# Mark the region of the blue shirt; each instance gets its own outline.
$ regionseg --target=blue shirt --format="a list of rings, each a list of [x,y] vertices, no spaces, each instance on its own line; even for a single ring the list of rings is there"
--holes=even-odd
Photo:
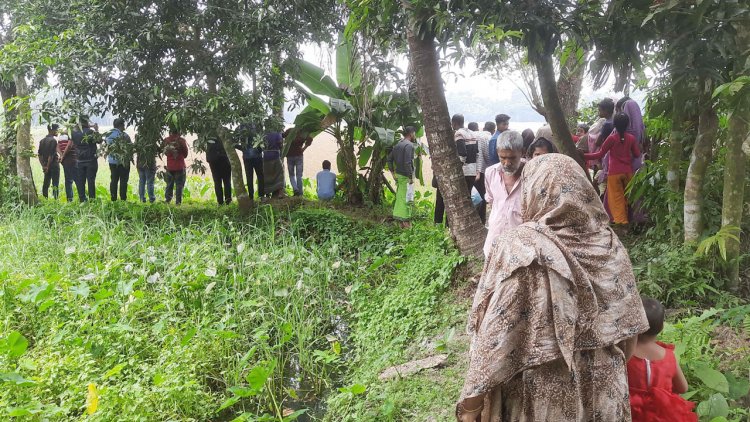
[[[488,148],[489,163],[487,163],[487,167],[494,165],[499,163],[500,161],[497,151],[497,141],[501,133],[500,131],[496,131],[492,136],[489,141]]]
[[[131,142],[130,138],[128,134],[115,128],[105,140],[108,146],[110,146],[118,139],[123,141],[129,143]],[[109,164],[117,165],[121,164],[119,159],[111,154],[109,154],[107,158]],[[124,163],[126,166],[130,163]]]
[[[336,174],[328,170],[323,170],[318,172],[316,176],[317,190],[317,194],[319,199],[326,200],[332,199],[335,195],[336,183]]]

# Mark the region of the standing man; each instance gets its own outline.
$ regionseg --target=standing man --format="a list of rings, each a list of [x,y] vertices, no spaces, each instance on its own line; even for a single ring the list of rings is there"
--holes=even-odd
[[[487,203],[484,197],[486,192],[485,185],[485,172],[490,163],[489,154],[489,141],[496,128],[496,124],[492,122],[486,122],[482,131],[478,131],[478,125],[474,122],[475,127],[469,126],[469,129],[473,131],[476,139],[478,140],[479,154],[477,161],[477,174],[475,180],[474,186],[479,193],[482,199],[478,206],[478,212],[483,225],[486,221],[486,207]]]
[[[52,124],[48,126],[48,135],[42,139],[39,145],[38,152],[38,157],[44,173],[44,178],[42,192],[44,198],[48,198],[48,191],[51,182],[54,200],[58,198],[60,168],[58,158],[58,147],[56,137],[58,134],[59,125]]]
[[[490,139],[488,147],[490,160],[488,166],[494,165],[499,163],[499,158],[497,152],[497,141],[500,135],[504,132],[508,130],[510,117],[505,114],[498,114],[495,118],[497,129]]]
[[[257,181],[259,199],[264,196],[263,152],[261,147],[255,145],[257,134],[257,130],[255,124],[251,123],[243,123],[236,130],[240,142],[234,147],[242,152],[245,172],[247,184],[248,194],[251,199],[254,197],[255,187],[253,174],[255,174]]]
[[[105,139],[109,152],[107,159],[110,170],[110,195],[112,201],[116,201],[119,193],[120,199],[124,202],[127,198],[127,188],[130,170],[131,152],[132,141],[129,136],[125,131],[125,122],[123,118],[116,118],[113,123],[114,128]]]
[[[523,167],[522,159],[524,155],[523,139],[520,133],[516,131],[505,131],[498,139],[496,151],[501,162],[486,168],[486,199],[491,205],[487,236],[484,245],[484,253],[487,257],[496,238],[505,230],[516,227],[522,223],[521,208],[521,174]]]
[[[287,153],[287,163],[290,182],[293,188],[294,196],[303,196],[303,153],[311,144],[314,139],[307,134],[299,132],[291,143]],[[287,129],[287,135],[291,129]]]
[[[415,146],[414,147],[416,129],[412,126],[406,126],[403,131],[404,137],[401,141],[394,146],[388,157],[388,163],[391,173],[397,184],[396,198],[394,205],[393,214],[394,218],[400,221],[403,228],[410,228],[411,209],[407,202],[407,194],[408,184],[413,184],[414,172],[414,168]]]
[[[60,155],[60,162],[62,165],[64,172],[64,184],[67,203],[73,201],[73,185],[76,181],[78,176],[77,165],[77,156],[74,143],[70,140],[67,134],[64,134],[59,136],[58,145],[58,152]]]
[[[471,130],[464,128],[464,116],[461,114],[454,114],[451,119],[451,126],[454,131],[454,139],[456,143],[457,153],[462,164],[462,169],[469,195],[478,177],[478,171],[477,169],[484,166],[483,157],[479,151],[478,141]],[[443,196],[438,188],[436,191],[436,201],[434,219],[435,224],[439,224],[443,222],[445,211],[445,206]],[[437,187],[436,178],[433,181],[433,186]],[[446,219],[446,225],[448,224]]]
[[[98,132],[98,124],[91,126],[86,116],[81,116],[79,120],[80,122],[80,128],[76,128],[72,133],[72,139],[77,151],[77,165],[78,169],[77,188],[80,202],[84,202],[90,199],[95,199],[96,193],[96,176],[98,171],[97,150],[97,144],[103,142]],[[86,194],[86,187],[88,187],[88,198]]]
[[[460,114],[455,114],[452,118],[452,127],[454,131],[454,140],[456,141],[457,151],[460,160],[462,164],[462,168],[467,188],[470,194],[472,188],[479,177],[479,170],[483,165],[483,157],[479,150],[479,145],[478,138],[474,135],[478,133],[464,127],[464,116]]]
[[[186,179],[186,168],[185,159],[188,155],[188,149],[186,141],[180,134],[179,130],[172,128],[168,137],[164,139],[164,153],[167,157],[166,174],[165,176],[167,184],[165,192],[165,199],[167,203],[171,202],[174,193],[176,204],[181,205],[183,192]],[[176,184],[176,194],[174,192]]]
[[[148,199],[150,203],[155,203],[155,197],[154,186],[157,168],[156,161],[157,150],[160,150],[159,141],[150,141],[149,136],[145,133],[152,133],[147,131],[141,131],[136,138],[137,149],[138,153],[136,161],[136,165],[139,177],[138,193],[140,201],[146,203],[146,194],[148,194]]]
[[[207,140],[206,160],[209,165],[213,180],[216,198],[219,205],[231,204],[232,199],[231,180],[231,165],[222,142],[214,137]]]

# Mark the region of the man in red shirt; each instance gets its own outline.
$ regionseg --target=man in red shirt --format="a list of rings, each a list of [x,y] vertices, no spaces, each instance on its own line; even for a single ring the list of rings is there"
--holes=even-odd
[[[165,199],[167,203],[171,202],[176,185],[175,204],[181,205],[183,191],[186,179],[186,168],[185,159],[188,155],[188,147],[185,139],[181,137],[179,130],[175,129],[170,129],[170,133],[168,137],[164,139],[164,153],[167,159],[166,174],[165,178],[167,183],[165,194]]]

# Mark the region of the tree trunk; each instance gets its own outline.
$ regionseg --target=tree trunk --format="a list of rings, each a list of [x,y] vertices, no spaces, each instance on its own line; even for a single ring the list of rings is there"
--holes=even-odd
[[[20,180],[20,189],[21,199],[28,205],[36,205],[38,202],[38,198],[31,168],[30,161],[30,156],[33,156],[33,151],[31,145],[31,108],[30,101],[25,98],[18,109],[17,118],[19,121],[16,134],[16,163],[17,173]],[[18,97],[27,97],[29,92],[24,75],[15,75],[15,83]]]
[[[547,115],[546,117],[555,136],[558,151],[573,158],[583,167],[584,163],[583,157],[578,153],[570,131],[557,89],[555,78],[553,60],[550,54],[540,53],[534,61],[539,78],[541,93],[544,101],[544,105]]]
[[[373,148],[370,165],[369,177],[367,181],[368,197],[369,201],[373,204],[380,204],[383,196],[382,194],[383,186],[383,172],[386,160],[384,151],[380,142],[376,142]]]
[[[415,72],[417,90],[432,160],[432,168],[437,177],[438,186],[445,201],[447,215],[450,221],[450,229],[461,253],[468,256],[483,257],[483,245],[486,235],[486,229],[481,223],[478,213],[472,204],[457,154],[440,70],[439,58],[434,41],[434,34],[425,35],[422,39],[409,28],[408,33],[408,40],[411,64]]]
[[[699,118],[698,133],[692,153],[685,183],[684,198],[684,243],[694,243],[698,241],[703,231],[703,182],[706,171],[712,160],[712,154],[714,143],[717,138],[719,121],[718,116],[710,98],[713,86],[707,83],[704,90],[702,106]]]
[[[730,226],[741,227],[742,222],[746,167],[748,158],[743,151],[743,144],[749,142],[750,136],[750,97],[744,96],[739,99],[735,108],[731,112],[729,120],[729,136],[727,140],[726,164],[725,171],[722,210],[722,227]],[[749,57],[747,47],[750,43],[750,19],[746,18],[734,23],[735,32],[735,45],[739,51],[735,60],[734,76],[738,77],[744,74],[744,67]],[[729,262],[728,274],[729,280],[729,289],[734,292],[739,291],[739,264],[740,242],[727,238],[726,242],[727,258]]]
[[[219,127],[217,131],[217,135],[223,145],[229,159],[231,167],[232,186],[236,196],[239,210],[241,215],[248,215],[253,203],[253,199],[249,196],[244,183],[243,164],[234,146],[232,138],[227,129],[223,127]]]
[[[231,173],[233,189],[238,203],[238,208],[241,215],[248,215],[252,207],[253,199],[249,196],[245,186],[242,162],[239,157],[233,143],[232,137],[224,126],[219,126],[216,131],[216,135],[222,143],[229,159],[231,168]],[[207,79],[208,91],[213,95],[217,95],[218,90],[216,83],[217,78],[213,74],[208,74]]]
[[[16,167],[15,163],[16,159],[16,135],[11,124],[16,120],[17,110],[8,111],[4,106],[1,105],[4,111],[3,118],[3,126],[0,130],[0,160],[6,160],[8,165],[7,167],[12,175],[16,175]],[[0,100],[3,104],[17,95],[15,82],[11,80],[4,80],[0,76]]]
[[[277,51],[273,56],[272,65],[277,72],[274,72],[274,76],[272,82],[273,91],[272,98],[272,112],[275,117],[278,118],[281,123],[283,129],[285,100],[284,89],[284,76],[281,64],[282,63],[281,52]]]
[[[339,150],[337,158],[337,163],[340,172],[344,173],[344,185],[347,202],[352,205],[361,205],[363,201],[362,193],[359,188],[359,184],[358,161],[354,150],[353,131],[354,127],[350,126],[345,129],[347,133],[343,133],[341,126],[341,122],[339,121],[336,128],[336,138],[339,146]]]
[[[685,122],[686,118],[684,108],[685,108],[686,88],[683,84],[672,85],[672,101],[674,104],[672,107],[672,130],[669,134],[669,154],[667,157],[667,185],[672,192],[680,193],[680,164],[682,164],[682,139],[685,135]]]
[[[682,83],[672,85],[673,104],[672,117],[672,125],[669,140],[669,149],[667,157],[668,161],[667,174],[667,185],[676,198],[681,193],[680,170],[682,162],[683,150],[683,138],[685,137],[686,115],[684,108],[685,100],[687,96],[687,87]],[[668,208],[671,214],[678,214],[680,211],[674,201],[669,201]],[[671,229],[671,236],[673,240],[677,239],[679,235],[678,231],[679,227],[675,225]]]
[[[562,108],[564,114],[569,128],[576,128],[578,121],[578,116],[577,109],[581,91],[584,73],[586,68],[585,61],[580,61],[571,54],[567,59],[564,65],[561,66],[560,75],[557,81],[557,88]]]

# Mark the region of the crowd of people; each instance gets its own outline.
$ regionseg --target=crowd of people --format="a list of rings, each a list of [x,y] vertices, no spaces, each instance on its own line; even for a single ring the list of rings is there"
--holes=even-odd
[[[474,198],[479,217],[488,230],[484,250],[486,256],[495,239],[504,231],[521,224],[520,175],[526,162],[545,154],[556,153],[556,138],[549,125],[542,125],[535,134],[529,127],[521,132],[509,129],[511,117],[505,114],[498,114],[493,122],[487,121],[480,132],[478,122],[470,122],[466,126],[463,114],[454,114],[451,119],[457,155],[460,161],[467,188]],[[616,102],[607,97],[598,104],[598,120],[591,124],[578,124],[572,137],[591,177],[617,233],[624,233],[632,221],[642,222],[644,216],[637,204],[628,204],[625,191],[633,173],[641,167],[645,129],[640,109],[635,101],[625,96]],[[414,175],[413,160],[416,140],[410,128],[404,128],[404,137],[396,146],[389,157],[390,168],[397,183],[396,198],[393,215],[407,227],[410,213],[406,198]],[[436,190],[434,224],[449,224],[445,211],[445,205],[435,174],[431,183]],[[490,205],[490,215],[487,219],[487,205]]]
[[[106,144],[108,165],[110,170],[110,196],[112,201],[127,199],[127,190],[132,164],[136,166],[139,178],[138,195],[141,202],[156,202],[154,185],[157,174],[157,155],[162,155],[166,162],[163,174],[166,185],[164,201],[181,205],[187,176],[186,160],[190,149],[186,140],[177,128],[171,128],[167,137],[161,140],[155,152],[133,154],[133,142],[127,132],[124,118],[114,118],[113,130],[101,135],[97,124],[90,124],[89,119],[82,116],[77,123],[63,134],[59,124],[49,124],[47,135],[39,143],[38,156],[44,175],[42,194],[47,199],[51,188],[53,198],[58,199],[61,164],[64,172],[64,185],[66,200],[71,203],[74,199],[74,184],[77,190],[79,202],[83,202],[96,197],[96,178],[98,170],[99,144]],[[313,141],[307,134],[299,133],[291,140],[289,128],[284,132],[270,131],[259,137],[253,124],[244,124],[237,127],[234,147],[242,152],[244,171],[249,196],[254,197],[257,189],[258,198],[284,197],[286,186],[282,153],[285,141],[289,143],[286,157],[289,177],[294,196],[303,196],[303,154]],[[229,204],[232,200],[231,164],[223,143],[216,136],[206,139],[206,159],[213,179],[216,198],[219,205]],[[337,176],[331,170],[331,163],[326,159],[316,177],[318,198],[322,200],[329,200],[335,197]],[[136,136],[136,143],[142,141]]]
[[[501,231],[485,251],[487,255],[469,316],[468,330],[471,335],[468,370],[456,411],[457,420],[462,422],[513,421],[656,421],[697,422],[697,415],[691,411],[695,405],[678,395],[687,391],[687,384],[674,355],[674,346],[656,341],[664,323],[664,308],[657,300],[639,296],[629,257],[613,228],[595,189],[583,167],[570,157],[560,154],[543,154],[531,159],[517,169],[510,158],[503,159],[503,150],[517,151],[517,137],[502,134],[496,148],[501,151],[500,175],[517,177],[514,183],[491,175],[492,165],[486,171],[487,180],[499,184],[498,189],[516,193],[519,206],[518,225]],[[613,138],[618,142],[628,143],[618,131]]]
[[[629,258],[618,236],[641,212],[636,204],[628,204],[624,190],[642,162],[644,128],[639,106],[628,97],[616,102],[608,98],[598,104],[599,119],[591,124],[578,124],[573,135],[583,166],[567,155],[557,154],[555,135],[549,126],[518,132],[509,128],[510,116],[499,114],[480,131],[477,122],[464,126],[464,115],[452,116],[455,143],[467,188],[478,197],[474,203],[487,231],[484,247],[485,263],[470,313],[468,327],[471,337],[469,366],[456,413],[458,421],[533,420],[577,421],[583,420],[698,421],[692,404],[678,395],[687,391],[687,383],[674,355],[674,346],[656,341],[664,323],[664,307],[656,300],[639,296]],[[412,179],[409,166],[401,165],[405,172],[398,172],[399,187],[393,216],[404,219],[401,185]],[[433,222],[448,224],[439,188]],[[412,136],[405,136],[393,160],[404,162],[400,151],[411,152]]]
[[[486,122],[481,132],[474,121],[465,126],[464,116],[456,113],[451,119],[456,149],[467,188],[478,196],[475,206],[488,231],[484,244],[485,264],[470,312],[468,328],[472,336],[466,378],[456,410],[456,419],[463,422],[503,420],[613,420],[695,422],[694,404],[679,396],[689,387],[674,354],[674,346],[656,340],[664,325],[664,307],[656,300],[639,296],[629,257],[617,233],[644,213],[634,204],[628,204],[624,189],[642,163],[645,126],[638,105],[628,97],[615,102],[609,98],[598,103],[599,119],[591,124],[578,124],[573,137],[584,165],[557,152],[555,135],[547,124],[535,132],[510,130],[510,116],[498,113],[494,122]],[[117,146],[132,143],[121,118],[114,121],[114,129],[102,137],[96,126],[83,119],[69,134],[59,134],[59,126],[53,124],[39,146],[39,159],[44,171],[43,195],[47,197],[51,185],[55,198],[62,164],[67,201],[73,201],[73,183],[77,186],[80,202],[96,196],[97,143],[107,142],[111,200],[126,200],[131,162],[138,167],[140,200],[154,202],[155,155],[124,159]],[[285,188],[282,154],[284,142],[290,142],[286,158],[293,195],[302,195],[303,154],[313,141],[304,134],[291,137],[289,132],[268,132],[258,138],[252,125],[241,126],[234,132],[241,134],[234,147],[242,152],[248,189],[253,196],[256,178],[258,196],[282,196]],[[403,127],[403,138],[388,152],[387,163],[396,185],[393,217],[407,227],[412,214],[409,198],[415,175],[416,128]],[[166,157],[165,201],[181,204],[186,175],[187,141],[173,128],[161,144],[160,152]],[[232,201],[231,164],[222,141],[208,138],[206,153],[219,205]],[[326,159],[316,177],[318,197],[326,201],[336,195],[336,175]],[[438,188],[434,222],[448,225],[443,199]]]

